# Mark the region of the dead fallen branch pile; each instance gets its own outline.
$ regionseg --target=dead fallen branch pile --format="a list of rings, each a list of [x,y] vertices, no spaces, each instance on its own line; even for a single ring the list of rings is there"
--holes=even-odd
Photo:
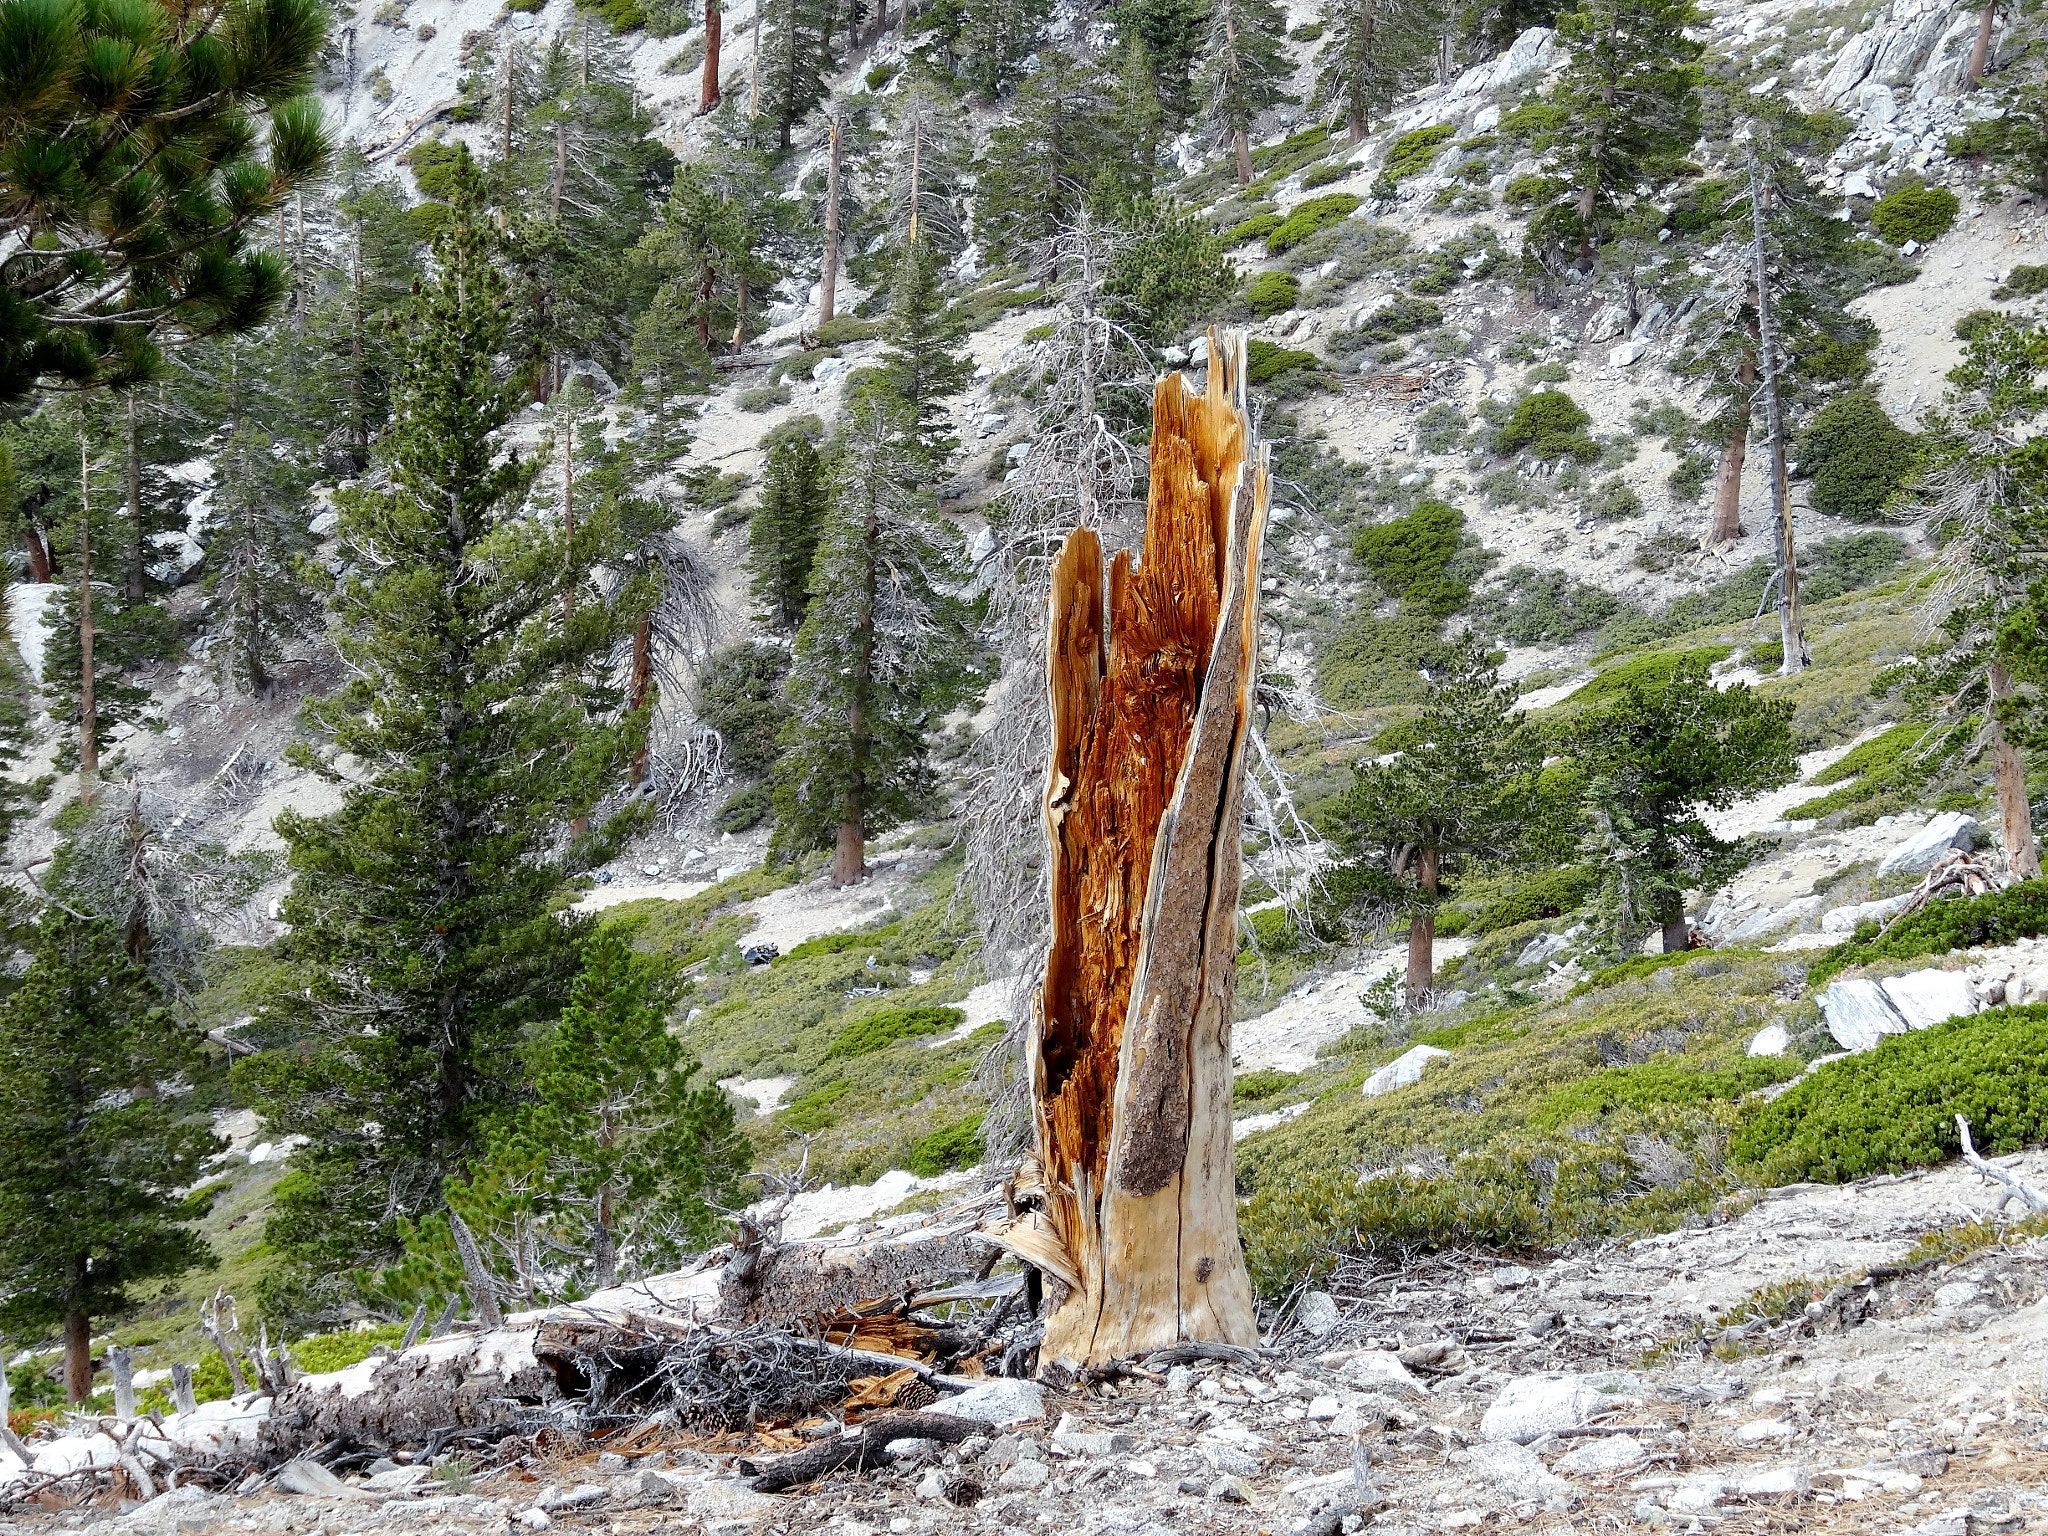
[[[755,1492],[781,1492],[808,1484],[833,1471],[850,1467],[857,1471],[889,1463],[885,1447],[898,1440],[919,1439],[955,1445],[975,1434],[985,1432],[986,1427],[976,1421],[939,1414],[910,1412],[890,1414],[870,1420],[858,1433],[821,1441],[805,1450],[761,1465],[744,1459],[738,1464],[742,1473],[754,1480],[749,1485]]]

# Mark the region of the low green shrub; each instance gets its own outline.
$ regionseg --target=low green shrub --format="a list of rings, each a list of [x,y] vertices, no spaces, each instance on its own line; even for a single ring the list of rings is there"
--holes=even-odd
[[[1472,920],[1469,931],[1478,937],[1526,922],[1559,917],[1576,909],[1598,891],[1603,873],[1594,865],[1571,865],[1537,875],[1506,896],[1484,907]]]
[[[1598,459],[1601,451],[1585,430],[1593,418],[1562,390],[1541,390],[1524,397],[1494,435],[1494,452],[1507,457],[1527,448],[1541,458],[1575,457],[1589,463]]]
[[[1617,475],[1610,477],[1596,485],[1587,499],[1587,510],[1593,516],[1603,521],[1619,521],[1643,515],[1645,508],[1640,496],[1624,479]]]
[[[873,338],[882,334],[887,321],[862,319],[851,314],[840,314],[816,328],[815,339],[820,347],[835,347]]]
[[[380,1345],[395,1347],[404,1338],[405,1324],[384,1324],[364,1331],[348,1330],[310,1336],[296,1341],[290,1347],[292,1362],[298,1371],[308,1374],[323,1374],[343,1370],[364,1360]]]
[[[1551,203],[1568,189],[1568,183],[1562,178],[1534,173],[1527,173],[1511,179],[1503,190],[1503,201],[1510,208],[1531,208]]]
[[[1908,721],[1896,725],[1855,747],[1833,763],[1811,775],[1809,782],[1818,785],[1839,784],[1861,776],[1888,770],[1928,734],[1929,727],[1922,722]]]
[[[888,62],[875,65],[865,73],[864,82],[868,90],[872,92],[880,91],[893,80],[902,67],[900,62]]]
[[[1247,289],[1246,299],[1254,315],[1262,319],[1278,314],[1294,306],[1300,291],[1300,279],[1293,273],[1275,271],[1257,274]]]
[[[902,929],[899,922],[882,927],[854,932],[846,932],[823,935],[804,941],[792,947],[781,959],[786,962],[817,956],[834,955],[862,949],[876,949],[894,939]]]
[[[1532,142],[1559,132],[1565,128],[1570,119],[1570,109],[1560,103],[1532,97],[1502,115],[1495,131],[1499,136],[1524,142]]]
[[[1954,327],[1954,334],[1958,338],[1968,342],[2006,317],[2001,312],[1994,309],[1979,307],[1968,312],[1957,320]]]
[[[1599,969],[1572,989],[1569,996],[1574,998],[1676,966],[1686,964],[1694,959],[1710,955],[1714,952],[1705,948],[1646,955],[1635,955],[1617,964]]]
[[[1518,565],[1506,572],[1500,586],[1482,593],[1472,606],[1474,628],[1516,645],[1561,644],[1601,628],[1621,610],[1622,602],[1605,589],[1582,582],[1564,572]]]
[[[1384,619],[1364,611],[1353,616],[1320,646],[1317,657],[1317,684],[1322,698],[1340,709],[1356,709],[1420,701],[1426,690],[1419,673],[1448,665],[1456,649],[1440,636],[1441,621],[1426,614],[1404,613]]]
[[[906,1170],[923,1178],[932,1178],[955,1169],[971,1166],[981,1161],[986,1149],[981,1131],[985,1112],[975,1110],[956,1122],[922,1138],[913,1145],[905,1161]]]
[[[1315,42],[1323,36],[1325,28],[1322,22],[1318,21],[1298,25],[1290,29],[1287,35],[1290,40],[1300,42]]]
[[[1807,984],[1816,989],[1849,967],[1881,960],[1907,959],[1980,945],[2001,945],[2048,932],[2048,879],[2038,878],[2019,883],[2005,890],[1974,898],[1937,900],[1898,921],[1880,935],[1875,924],[1861,925],[1850,942],[1834,947],[1810,968]]]
[[[1953,1019],[1883,1041],[1875,1050],[1828,1064],[1774,1101],[1755,1110],[1735,1134],[1729,1151],[1737,1161],[1757,1167],[1770,1182],[1838,1182],[1947,1161],[1961,1150],[1956,1115],[1967,1118],[1978,1149],[1990,1156],[2009,1153],[2048,1137],[2048,1005],[2031,1005]]]
[[[1427,408],[1417,420],[1417,441],[1421,452],[1436,454],[1454,453],[1463,448],[1466,438],[1466,417],[1462,408],[1452,401],[1438,401]]]
[[[1603,670],[1563,701],[1574,705],[1591,703],[1620,696],[1631,687],[1654,689],[1666,685],[1674,672],[1682,664],[1699,663],[1710,666],[1730,656],[1734,648],[1728,645],[1713,645],[1681,651],[1656,652],[1635,657]]]
[[[1240,1105],[1249,1104],[1284,1092],[1301,1081],[1300,1074],[1268,1069],[1261,1069],[1237,1074],[1233,1082],[1233,1103]]]
[[[777,1123],[786,1129],[801,1134],[816,1134],[837,1124],[838,1116],[831,1107],[853,1090],[853,1083],[841,1077],[783,1107],[775,1116]]]
[[[741,410],[750,413],[761,413],[789,403],[793,395],[789,385],[780,382],[744,389],[738,394],[737,403]]]
[[[1458,610],[1470,595],[1470,587],[1452,576],[1448,569],[1464,538],[1465,522],[1462,512],[1447,503],[1427,499],[1409,515],[1363,529],[1355,539],[1353,553],[1384,592],[1400,600],[1404,608],[1441,618]]]
[[[1346,179],[1360,168],[1356,162],[1324,163],[1312,168],[1304,174],[1301,185],[1304,190],[1311,190]]]
[[[1226,245],[1233,248],[1256,239],[1264,239],[1280,228],[1283,218],[1276,212],[1254,214],[1235,226],[1223,236]]]
[[[1872,395],[1858,393],[1841,396],[1822,407],[1796,438],[1795,453],[1801,474],[1812,478],[1812,500],[1817,511],[1857,521],[1868,521],[1880,515],[1894,493],[1910,483],[1917,472],[1920,454],[1918,435],[1897,426]]]
[[[1667,227],[1680,234],[1697,234],[1736,217],[1743,216],[1745,185],[1730,179],[1711,179],[1696,183],[1678,196],[1666,221]]]
[[[2013,267],[1999,287],[1993,290],[1991,297],[2001,300],[2032,297],[2048,291],[2048,264],[2024,264]]]
[[[949,1031],[963,1022],[966,1016],[958,1008],[925,1006],[881,1010],[851,1022],[840,1030],[825,1053],[825,1059],[858,1057],[882,1050],[901,1041]]]
[[[736,834],[751,830],[771,819],[774,814],[773,793],[768,784],[753,784],[739,790],[723,801],[712,820],[720,831]]]
[[[1251,338],[1247,344],[1247,383],[1257,386],[1267,385],[1289,372],[1299,369],[1314,369],[1322,362],[1313,352],[1284,348],[1262,338]]]
[[[1530,1116],[1530,1127],[1540,1131],[1558,1130],[1624,1108],[1645,1109],[1659,1105],[1688,1105],[1739,1100],[1746,1094],[1797,1075],[1803,1064],[1791,1057],[1757,1057],[1727,1069],[1702,1071],[1696,1062],[1682,1060],[1654,1061],[1607,1070],[1548,1095]]]
[[[1350,351],[1391,341],[1397,337],[1441,325],[1444,317],[1441,307],[1427,300],[1397,294],[1392,301],[1368,316],[1356,330],[1342,333],[1331,341],[1333,348]]]
[[[1945,187],[1909,183],[1877,200],[1871,211],[1871,224],[1879,235],[1894,245],[1915,241],[1923,245],[1933,242],[1952,227],[1960,208],[1959,200],[1954,192]]]
[[[1266,248],[1270,254],[1279,255],[1298,245],[1323,228],[1348,218],[1364,201],[1359,196],[1347,193],[1334,193],[1311,198],[1297,205],[1266,237]]]
[[[1258,953],[1269,957],[1294,953],[1304,947],[1304,937],[1298,930],[1290,915],[1284,908],[1270,907],[1249,914],[1247,921],[1251,932],[1245,943],[1247,952],[1255,946]]]
[[[1445,124],[1418,129],[1397,137],[1389,148],[1385,164],[1371,187],[1374,197],[1383,199],[1393,197],[1400,183],[1426,172],[1442,145],[1456,134],[1456,126]]]

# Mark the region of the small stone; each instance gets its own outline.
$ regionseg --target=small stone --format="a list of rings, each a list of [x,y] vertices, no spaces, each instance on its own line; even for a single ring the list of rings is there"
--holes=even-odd
[[[1184,1478],[1177,1483],[1177,1492],[1183,1495],[1202,1495],[1205,1491],[1205,1486],[1198,1480],[1191,1478]]]
[[[547,1531],[553,1523],[548,1511],[536,1506],[522,1511],[514,1516],[514,1523],[529,1531]]]
[[[945,1488],[943,1480],[937,1467],[927,1471],[916,1487],[916,1494],[921,1499],[933,1501],[943,1500],[945,1496]]]
[[[1166,1383],[1168,1391],[1177,1394],[1185,1394],[1193,1388],[1194,1372],[1187,1365],[1175,1365],[1168,1370]]]
[[[918,1461],[930,1458],[940,1450],[940,1443],[926,1438],[906,1437],[887,1442],[884,1453],[896,1460]]]
[[[632,1485],[635,1494],[640,1500],[651,1503],[668,1503],[676,1497],[675,1487],[667,1478],[652,1470],[646,1470],[641,1472]]]
[[[631,1465],[629,1458],[614,1452],[605,1451],[598,1454],[597,1467],[600,1472],[617,1473],[625,1470]]]
[[[1595,1438],[1567,1453],[1554,1464],[1554,1471],[1579,1475],[1617,1472],[1640,1465],[1646,1460],[1647,1452],[1639,1441],[1628,1435],[1616,1435]]]
[[[1311,1400],[1306,1411],[1306,1418],[1312,1421],[1325,1422],[1334,1420],[1342,1410],[1342,1405],[1339,1399],[1332,1395],[1321,1395]]]
[[[1977,1300],[1983,1293],[1980,1286],[1971,1282],[1958,1280],[1946,1283],[1936,1289],[1932,1296],[1936,1307],[1952,1309],[1965,1306]]]
[[[1008,1490],[1034,1491],[1043,1487],[1050,1481],[1051,1474],[1044,1462],[1033,1460],[1020,1460],[1005,1470],[998,1480],[998,1487]]]
[[[1226,1474],[1208,1486],[1208,1496],[1214,1499],[1250,1505],[1253,1501],[1253,1492],[1239,1475]]]
[[[1012,1378],[999,1378],[954,1396],[940,1399],[924,1410],[1001,1426],[1042,1420],[1045,1416],[1044,1400],[1045,1388],[1038,1382]]]
[[[1304,1295],[1297,1310],[1297,1321],[1313,1338],[1324,1338],[1334,1331],[1342,1321],[1341,1313],[1334,1298],[1322,1291],[1310,1291]]]
[[[1525,1267],[1517,1265],[1497,1266],[1492,1272],[1490,1277],[1495,1287],[1505,1290],[1517,1289],[1528,1285],[1532,1278],[1531,1271]]]

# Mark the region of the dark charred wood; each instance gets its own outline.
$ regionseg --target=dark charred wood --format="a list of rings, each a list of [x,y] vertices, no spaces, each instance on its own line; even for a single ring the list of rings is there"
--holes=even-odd
[[[770,1463],[759,1464],[743,1459],[738,1463],[742,1474],[753,1479],[749,1486],[756,1492],[773,1493],[804,1486],[831,1472],[850,1467],[858,1471],[886,1464],[886,1445],[898,1439],[925,1439],[955,1445],[984,1429],[977,1421],[925,1413],[889,1414],[867,1421],[858,1434],[820,1443]]]

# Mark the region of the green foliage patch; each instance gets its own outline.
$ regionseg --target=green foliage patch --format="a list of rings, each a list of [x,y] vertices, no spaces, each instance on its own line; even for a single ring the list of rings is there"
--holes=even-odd
[[[1290,308],[1295,304],[1301,285],[1298,276],[1288,272],[1273,271],[1257,274],[1247,289],[1246,300],[1255,316],[1269,318]]]
[[[1885,195],[1874,204],[1871,213],[1872,226],[1881,237],[1895,245],[1913,241],[1923,245],[1933,242],[1952,227],[1960,208],[1959,198],[1947,187],[1909,184]]]
[[[1572,865],[1541,873],[1515,889],[1512,893],[1483,907],[1473,919],[1469,931],[1482,936],[1527,922],[1564,916],[1586,902],[1601,885],[1602,872],[1593,865]]]
[[[858,1057],[882,1050],[901,1041],[949,1031],[964,1021],[965,1015],[957,1008],[937,1006],[883,1009],[858,1019],[841,1029],[825,1053],[825,1059]]]
[[[1441,618],[1458,610],[1470,595],[1470,587],[1453,576],[1449,569],[1464,537],[1465,522],[1462,512],[1446,503],[1429,499],[1405,517],[1362,529],[1354,544],[1354,555],[1384,591],[1415,612]]]
[[[1236,247],[1254,240],[1263,240],[1279,229],[1284,220],[1278,212],[1266,212],[1253,215],[1235,226],[1223,237],[1227,246]]]
[[[1446,124],[1417,129],[1398,137],[1389,148],[1383,168],[1374,181],[1372,191],[1375,198],[1386,199],[1394,195],[1400,183],[1426,172],[1441,146],[1457,132],[1455,126]]]
[[[1600,450],[1585,430],[1593,418],[1563,390],[1541,390],[1524,397],[1494,435],[1494,451],[1501,456],[1509,456],[1527,448],[1540,458],[1575,457],[1589,463],[1599,458]]]
[[[2048,1005],[2031,1005],[1953,1019],[1886,1040],[1871,1052],[1831,1063],[1749,1117],[1732,1139],[1730,1153],[1774,1182],[1804,1180],[1838,1182],[1947,1161],[1961,1150],[1955,1116],[1966,1117],[1979,1150],[1991,1156],[2009,1153],[2048,1137]]]
[[[1819,988],[1846,968],[1876,961],[1907,959],[1981,945],[1999,945],[2048,932],[2048,878],[2021,882],[2003,891],[1966,899],[1941,899],[1897,921],[1881,935],[1874,924],[1863,924],[1849,943],[1836,946],[1815,963],[1808,975],[1809,988]]]
[[[1259,386],[1268,385],[1291,371],[1319,367],[1321,360],[1312,351],[1284,348],[1262,338],[1251,338],[1247,344],[1247,383]]]
[[[1556,1130],[1624,1108],[1646,1109],[1658,1105],[1686,1105],[1739,1100],[1743,1095],[1797,1075],[1803,1063],[1788,1057],[1752,1057],[1729,1069],[1703,1071],[1691,1063],[1656,1061],[1610,1069],[1548,1095],[1529,1118],[1533,1129]]]
[[[1823,407],[1796,439],[1795,452],[1801,474],[1813,477],[1813,506],[1826,513],[1860,522],[1879,516],[1895,492],[1910,483],[1917,472],[1921,449],[1917,435],[1896,425],[1872,395],[1858,393],[1841,396]]]
[[[1684,650],[1655,652],[1635,657],[1603,670],[1562,702],[1573,705],[1586,704],[1621,697],[1630,687],[1655,688],[1666,684],[1678,667],[1696,662],[1709,667],[1733,654],[1733,646],[1715,645]]]
[[[1334,193],[1311,198],[1297,205],[1265,239],[1269,254],[1279,255],[1293,248],[1324,228],[1348,218],[1364,201],[1359,196],[1347,193]]]
[[[1993,290],[1992,298],[2003,300],[2035,296],[2048,291],[2048,264],[2023,264],[2013,267],[1999,287]]]
[[[985,1112],[976,1110],[950,1125],[923,1137],[914,1144],[905,1163],[907,1170],[921,1177],[931,1178],[950,1171],[978,1163],[985,1154],[985,1145],[981,1130]]]

